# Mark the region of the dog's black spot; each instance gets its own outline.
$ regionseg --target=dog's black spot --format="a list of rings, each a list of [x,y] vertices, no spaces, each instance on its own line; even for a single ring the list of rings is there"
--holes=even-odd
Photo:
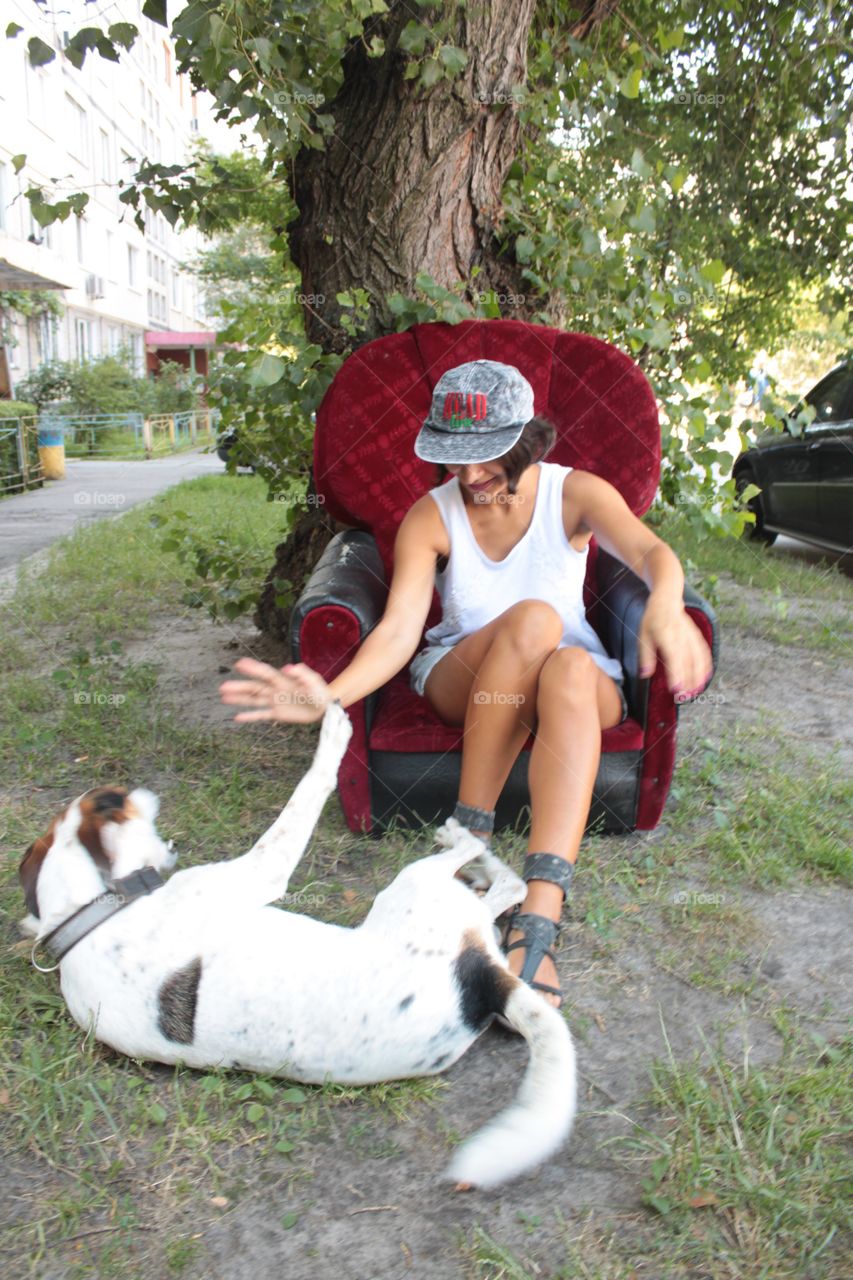
[[[402,999],[398,1006],[398,1011],[402,1012],[412,1004],[415,997],[413,993]]]
[[[123,808],[127,797],[127,793],[115,790],[107,790],[96,796],[91,811],[98,816]]]
[[[199,987],[202,971],[202,959],[198,957],[163,981],[158,992],[158,1028],[165,1037],[177,1043],[190,1044],[194,1037],[194,1025]]]
[[[453,1029],[450,1025],[445,1025],[437,1032],[429,1038],[428,1044],[432,1045],[439,1041],[444,1040],[453,1033]]]
[[[470,944],[463,948],[454,963],[454,973],[460,989],[460,1014],[466,1025],[473,1031],[480,1031],[492,1014],[502,1012],[514,981],[506,971],[501,968],[478,945]]]
[[[430,1064],[430,1070],[438,1070],[449,1060],[451,1056],[450,1052],[444,1052]]]

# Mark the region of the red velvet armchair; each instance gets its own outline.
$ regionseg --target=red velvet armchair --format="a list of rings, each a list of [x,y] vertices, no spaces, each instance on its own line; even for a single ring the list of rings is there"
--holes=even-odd
[[[554,422],[559,438],[548,460],[594,472],[616,486],[638,517],[649,510],[660,478],[660,432],[656,402],[647,378],[629,357],[597,338],[509,320],[476,320],[454,325],[431,322],[369,343],[354,352],[340,368],[317,413],[313,483],[329,515],[349,528],[336,535],[319,561],[293,613],[291,623],[292,655],[332,679],[345,667],[384,611],[397,527],[413,502],[438,482],[437,468],[416,458],[412,445],[430,405],[432,387],[447,368],[484,357],[516,365],[533,385],[536,412]],[[638,678],[637,635],[649,590],[640,579],[591,540],[585,594],[587,614],[609,653],[621,660],[626,676],[629,719],[602,734],[602,757],[587,825],[602,820],[605,832],[653,828],[661,818],[674,766],[678,706],[668,691],[661,666],[649,680]],[[461,731],[444,725],[409,687],[407,668],[380,690],[348,709],[355,727],[337,784],[349,828],[379,834],[394,821],[413,826],[441,821],[455,808],[460,767]],[[496,808],[496,828],[517,824],[529,800],[526,771],[532,739],[518,757]],[[709,605],[688,587],[684,601],[716,656],[716,623]],[[427,628],[441,616],[435,594]]]

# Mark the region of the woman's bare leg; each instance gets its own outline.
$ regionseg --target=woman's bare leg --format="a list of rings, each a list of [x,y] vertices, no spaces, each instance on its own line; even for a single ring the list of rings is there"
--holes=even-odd
[[[576,861],[589,810],[600,758],[602,729],[618,724],[622,714],[621,699],[615,682],[597,667],[588,653],[580,648],[565,648],[553,653],[540,670],[537,705],[538,724],[528,772],[532,812],[529,851],[554,853],[572,864]],[[559,886],[549,882],[532,880],[522,910],[559,921],[564,896]],[[553,961],[544,958],[534,978],[548,985],[559,985]],[[510,969],[519,974],[524,963],[525,949],[517,948],[509,954]],[[514,932],[507,941],[515,941],[522,933]],[[542,997],[554,1003],[556,999],[544,993]]]
[[[539,672],[559,644],[563,624],[554,609],[542,601],[523,601],[506,611],[486,627],[459,642],[431,672],[425,686],[425,695],[444,722],[464,726],[462,764],[458,800],[463,803],[486,810],[493,809],[513,764],[534,726]]]

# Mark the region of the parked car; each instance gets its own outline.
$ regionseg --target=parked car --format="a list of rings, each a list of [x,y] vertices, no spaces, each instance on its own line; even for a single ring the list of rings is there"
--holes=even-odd
[[[762,491],[748,502],[748,508],[755,513],[755,524],[748,527],[748,535],[770,545],[780,532],[842,553],[853,550],[853,357],[848,357],[821,380],[783,421],[784,431],[771,431],[760,436],[754,446],[739,456],[732,471],[740,493],[751,482]],[[809,404],[816,410],[812,422],[803,429],[796,428],[796,416]]]

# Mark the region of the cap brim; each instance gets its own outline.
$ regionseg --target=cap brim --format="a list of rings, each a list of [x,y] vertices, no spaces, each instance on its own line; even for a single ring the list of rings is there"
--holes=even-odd
[[[427,462],[448,463],[463,465],[495,460],[508,452],[517,442],[524,428],[525,422],[492,432],[457,432],[439,431],[425,425],[421,428],[414,445],[414,451],[417,457]]]

